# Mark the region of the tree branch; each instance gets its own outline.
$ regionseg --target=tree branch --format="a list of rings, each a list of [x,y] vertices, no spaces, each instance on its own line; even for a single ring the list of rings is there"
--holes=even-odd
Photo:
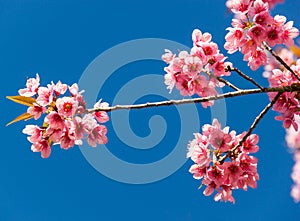
[[[206,73],[209,77],[213,77],[217,79],[219,81],[225,84],[230,87],[236,91],[242,90],[240,89],[228,81],[223,78],[219,77],[218,77],[214,75],[208,71],[206,70],[202,70],[202,72]]]
[[[300,82],[300,78],[290,67],[272,48],[265,42],[263,42],[264,47],[274,56],[276,60],[280,63],[289,71],[296,77],[299,82]]]
[[[262,89],[264,88],[253,79],[247,75],[245,74],[237,68],[233,67],[232,69],[229,65],[227,68],[227,70],[232,72],[233,71],[234,71],[242,77],[249,81],[256,86],[261,89]]]
[[[128,105],[118,105],[110,107],[89,109],[87,112],[90,113],[100,111],[104,111],[108,112],[116,110],[121,110],[140,109],[145,108],[162,106],[177,105],[187,104],[194,103],[200,103],[215,100],[246,95],[273,92],[281,92],[281,93],[285,92],[300,91],[300,84],[292,84],[291,86],[275,87],[266,88],[260,89],[250,89],[242,90],[220,94],[213,96],[204,97],[200,98],[185,99],[177,100],[171,100],[156,102],[150,102],[142,104]]]
[[[224,162],[225,159],[239,147],[245,142],[247,138],[251,135],[253,131],[256,127],[260,121],[271,108],[279,98],[283,92],[279,92],[267,106],[265,106],[265,107],[255,119],[247,132],[235,147],[230,150],[227,154],[223,156],[218,160],[220,163]]]

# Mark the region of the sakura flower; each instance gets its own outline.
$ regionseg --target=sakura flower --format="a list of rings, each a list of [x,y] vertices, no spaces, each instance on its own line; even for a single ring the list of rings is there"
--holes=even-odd
[[[50,128],[55,129],[59,129],[63,130],[65,127],[65,122],[62,116],[55,111],[51,111],[45,118],[45,122],[48,124]]]
[[[99,144],[106,144],[107,142],[107,136],[106,138],[107,128],[103,125],[98,125],[92,130],[88,136],[88,142],[90,146],[95,147],[97,146],[97,142]]]
[[[57,97],[61,95],[65,94],[66,90],[67,92],[68,86],[66,84],[62,84],[62,83],[63,82],[59,81],[55,84],[57,85],[54,85],[53,89]]]
[[[64,97],[62,98],[58,98],[56,102],[56,106],[58,110],[58,114],[60,114],[62,116],[69,117],[74,116],[74,115],[76,112],[78,106],[78,102],[72,97]]]
[[[37,73],[36,79],[32,78],[28,79],[26,84],[27,88],[19,90],[20,94],[26,96],[36,96],[33,98],[28,100],[30,105],[26,112],[36,120],[40,118],[42,114],[46,115],[43,121],[42,126],[28,125],[23,129],[23,133],[28,135],[28,140],[32,143],[31,150],[34,152],[41,152],[41,156],[44,158],[48,158],[51,152],[51,147],[53,144],[58,145],[63,149],[68,149],[76,145],[83,145],[83,139],[87,138],[89,144],[95,146],[98,144],[105,144],[108,140],[106,136],[107,130],[105,126],[100,124],[108,121],[109,119],[107,112],[98,110],[95,109],[105,108],[109,107],[108,103],[99,101],[94,106],[95,110],[91,113],[87,110],[85,100],[82,94],[85,91],[79,91],[79,87],[76,83],[70,86],[59,81],[55,84],[52,82],[45,87],[39,85],[40,78]],[[183,61],[187,53],[181,52],[179,60]],[[69,95],[66,94],[69,88]]]
[[[210,42],[212,37],[211,34],[207,33],[202,34],[202,33],[199,29],[195,29],[192,33],[192,39],[193,43],[197,46],[202,46],[200,45],[204,42]]]
[[[170,50],[166,49],[165,50],[165,54],[162,55],[162,60],[167,63],[169,64],[174,58],[175,56]]]
[[[255,188],[257,184],[256,182],[259,178],[257,171],[257,159],[249,154],[258,151],[258,136],[254,134],[248,136],[241,145],[240,142],[246,134],[246,132],[237,135],[235,131],[229,131],[229,127],[222,128],[217,119],[213,119],[212,125],[208,124],[203,125],[202,130],[202,134],[198,133],[194,134],[195,138],[188,144],[188,150],[187,157],[190,157],[194,164],[190,167],[189,172],[192,173],[194,178],[198,180],[202,180],[201,185],[205,185],[206,187],[203,193],[206,197],[214,193],[213,192],[217,192],[213,199],[216,201],[229,201],[233,203],[236,202],[232,195],[232,190],[241,188],[247,190],[248,186]],[[235,146],[240,144],[240,147]]]
[[[41,157],[44,158],[48,158],[50,156],[51,152],[51,148],[49,144],[48,140],[43,139],[40,141],[36,142],[32,144],[31,149],[34,152],[41,152]]]
[[[53,101],[53,91],[54,93],[53,85],[48,85],[48,87],[39,87],[38,92],[38,96],[36,100],[36,101],[39,105],[44,107],[51,104]]]
[[[84,90],[80,91],[79,90],[78,84],[76,83],[72,84],[74,85],[69,86],[69,90],[72,96],[74,97],[83,93],[84,93]]]
[[[32,106],[31,106],[27,109],[27,113],[31,114],[35,120],[39,119],[40,118],[42,114],[46,112],[46,108],[42,106],[35,104]]]
[[[75,128],[73,126],[71,121],[67,121],[66,126],[64,130],[64,132],[60,140],[60,145],[62,149],[68,149],[74,146],[75,144],[76,137],[75,136]]]
[[[96,111],[95,110],[94,115],[98,122],[103,123],[107,122],[109,120],[109,116],[108,116],[107,112],[103,111]],[[109,106],[110,105],[106,102],[102,102],[102,104],[100,99],[99,101],[95,103],[94,107],[95,109],[100,108],[108,108]]]
[[[21,88],[18,92],[21,96],[30,97],[36,95],[38,91],[40,84],[40,78],[38,74],[36,74],[36,78],[29,78],[26,83],[26,88],[22,89]]]
[[[30,137],[28,137],[28,140],[32,143],[34,143],[40,141],[42,138],[42,134],[43,136],[44,129],[41,128],[35,125],[26,125],[26,126],[23,130],[22,132],[25,134],[30,135]]]

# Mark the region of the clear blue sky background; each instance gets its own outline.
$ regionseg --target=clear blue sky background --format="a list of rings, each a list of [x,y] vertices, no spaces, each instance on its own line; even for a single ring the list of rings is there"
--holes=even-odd
[[[171,220],[213,220],[286,220],[293,221],[300,220],[300,204],[295,204],[290,197],[292,157],[288,152],[284,140],[284,132],[280,123],[273,120],[275,113],[270,111],[255,131],[260,135],[260,152],[255,155],[260,159],[258,169],[261,179],[256,190],[235,191],[236,204],[214,202],[212,198],[203,196],[201,190],[196,190],[199,184],[187,171],[193,162],[189,161],[174,174],[159,182],[142,185],[133,185],[116,182],[97,172],[85,159],[77,147],[67,151],[56,148],[49,159],[42,159],[39,155],[30,151],[30,145],[21,131],[25,125],[24,121],[6,128],[5,124],[26,109],[5,99],[5,95],[15,95],[18,89],[25,85],[26,76],[32,77],[39,71],[43,83],[60,80],[69,84],[77,82],[85,69],[93,59],[106,50],[122,42],[140,38],[165,38],[190,46],[192,29],[196,28],[213,33],[213,41],[219,43],[221,50],[224,43],[225,28],[230,25],[231,17],[226,11],[225,1],[193,0],[140,1],[26,0],[0,0],[0,48],[1,98],[0,118],[1,140],[0,167],[0,220],[36,221],[69,220]],[[227,100],[227,124],[239,132],[246,130],[251,124],[256,115],[268,101],[267,96],[252,96]],[[154,161],[166,155],[170,149],[177,134],[176,130],[167,135],[165,140],[152,151],[137,152],[116,140],[112,130],[108,133],[109,143],[115,155],[129,161],[142,163]],[[147,71],[163,74],[163,62],[137,62],[116,72],[115,81],[109,81],[101,97],[110,102],[123,81],[130,79],[130,71],[142,75]],[[272,14],[280,13],[295,21],[295,26],[300,28],[299,1],[287,0],[284,5],[278,5]],[[251,73],[238,54],[230,59],[244,71],[260,79],[261,71]],[[146,136],[149,132],[147,125],[133,123],[133,129],[139,136]],[[142,113],[149,114],[151,110],[137,113],[132,122],[147,122]],[[234,82],[245,87],[252,87],[242,79],[233,77]],[[176,112],[168,114],[168,109],[158,109],[157,111],[172,117]],[[209,114],[207,118],[201,117],[201,123],[210,122]],[[150,96],[140,101],[157,99]],[[261,78],[260,83],[267,85]]]

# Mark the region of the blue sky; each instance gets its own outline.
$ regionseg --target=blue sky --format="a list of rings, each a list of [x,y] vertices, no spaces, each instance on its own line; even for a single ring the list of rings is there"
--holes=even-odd
[[[218,43],[221,50],[224,43],[225,28],[230,24],[231,16],[226,12],[225,1],[194,0],[138,1],[88,1],[28,0],[24,1],[10,0],[0,0],[0,52],[1,93],[0,124],[2,141],[0,159],[0,220],[48,221],[53,220],[177,220],[270,220],[286,220],[295,221],[300,219],[300,204],[295,204],[289,194],[292,183],[290,176],[291,168],[293,164],[292,157],[288,152],[284,140],[284,133],[280,122],[274,121],[275,112],[269,112],[255,131],[260,137],[260,151],[256,155],[259,159],[258,171],[261,179],[258,183],[258,188],[245,191],[235,191],[236,204],[214,202],[212,197],[204,197],[198,188],[199,184],[187,171],[193,162],[188,161],[172,175],[160,181],[141,185],[127,184],[110,179],[100,173],[91,166],[77,147],[67,151],[55,147],[49,159],[43,159],[36,153],[30,152],[30,145],[21,131],[26,123],[22,122],[5,128],[6,123],[26,109],[5,99],[5,95],[15,95],[18,89],[24,86],[27,76],[32,78],[38,71],[44,84],[59,80],[69,84],[79,81],[88,66],[98,55],[119,44],[136,39],[145,38],[168,39],[191,47],[191,32],[196,28],[212,33],[214,41]],[[114,131],[111,122],[107,123],[109,143],[106,147],[117,157],[127,162],[141,164],[155,162],[166,157],[178,141],[180,122],[177,110],[174,107],[132,111],[129,116],[132,129],[138,136],[145,137],[151,133],[147,122],[153,114],[161,114],[170,126],[165,137],[154,148],[143,150],[127,146]],[[104,84],[99,97],[111,103],[119,90],[127,81],[150,73],[163,75],[164,63],[160,61],[144,60],[127,64],[113,72]],[[266,95],[252,95],[248,97],[226,100],[226,111],[227,125],[239,132],[247,130],[255,117],[268,101]],[[280,13],[295,21],[295,26],[300,28],[299,10],[300,1],[288,1],[283,5],[278,5],[272,14]],[[241,60],[241,55],[237,54],[229,58],[233,63],[265,85],[265,80],[261,78],[261,69],[253,74]],[[211,122],[211,111],[198,108],[201,124]],[[135,101],[140,102],[163,100],[161,96],[152,93]],[[100,69],[98,76],[90,80],[90,86],[84,88],[87,94],[103,76]],[[250,84],[239,78],[231,77],[232,81],[246,88],[251,88]],[[192,134],[188,133],[183,139],[188,140],[192,139]],[[116,62],[112,56],[109,64]],[[134,176],[125,172],[124,177]],[[159,83],[152,81],[154,88]],[[186,146],[181,146],[184,154]]]

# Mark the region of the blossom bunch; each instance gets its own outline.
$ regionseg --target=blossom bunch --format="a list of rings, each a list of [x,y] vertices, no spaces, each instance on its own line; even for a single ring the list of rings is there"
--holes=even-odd
[[[286,22],[286,16],[276,15],[275,17],[271,17],[269,3],[273,4],[277,1],[249,0],[228,0],[226,4],[229,9],[236,15],[232,20],[232,27],[227,28],[228,32],[225,37],[226,41],[224,47],[230,54],[235,52],[238,50],[244,54],[244,61],[247,61],[251,69],[254,70],[258,69],[262,65],[267,64],[267,56],[264,47],[264,43],[266,43],[272,47],[279,44],[283,44],[291,47],[294,43],[294,39],[299,35],[299,30],[293,26],[293,21]]]
[[[211,96],[217,94],[216,87],[222,87],[225,85],[216,79],[216,77],[227,76],[231,73],[226,71],[226,66],[231,66],[231,62],[225,62],[226,57],[222,54],[220,52],[217,44],[211,41],[212,37],[210,33],[202,33],[199,29],[195,29],[192,34],[193,46],[190,51],[180,51],[178,55],[174,54],[168,49],[162,57],[162,59],[169,65],[163,69],[166,71],[165,78],[165,83],[170,91],[171,92],[175,85],[183,96],[191,96],[195,94],[199,95],[201,97]],[[203,107],[211,106],[214,102],[212,101],[202,103]]]
[[[300,130],[297,131],[292,127],[286,130],[286,137],[285,137],[287,144],[290,148],[294,155],[294,159],[295,163],[293,167],[293,171],[292,172],[291,177],[294,183],[291,190],[291,195],[293,198],[295,202],[300,202]],[[295,120],[298,126],[300,123],[300,116],[296,115]]]
[[[284,128],[288,128],[292,125],[296,131],[298,129],[298,125],[295,121],[295,116],[300,114],[300,109],[299,100],[300,98],[298,92],[284,92],[275,103],[273,107],[273,110],[277,111],[280,115],[274,118],[278,120],[282,120]],[[293,84],[298,84],[298,80],[291,72],[285,69],[284,70],[278,69],[273,69],[271,74],[268,79],[271,87],[276,87],[285,86],[289,86]],[[295,64],[293,64],[290,66],[296,75],[300,76],[300,59],[298,59]],[[276,93],[268,93],[270,100],[271,100],[275,97]]]
[[[191,158],[194,163],[189,170],[195,179],[202,179],[201,186],[205,185],[206,187],[203,193],[206,196],[210,196],[215,190],[217,193],[214,197],[214,201],[229,201],[234,203],[235,201],[232,195],[232,190],[239,189],[247,190],[248,186],[256,188],[257,184],[256,182],[259,178],[257,171],[257,165],[258,159],[250,155],[250,154],[258,151],[259,147],[257,146],[259,138],[256,134],[248,135],[244,141],[243,138],[246,134],[246,132],[237,135],[235,131],[229,131],[229,127],[222,128],[218,120],[214,119],[212,125],[206,124],[202,126],[202,134],[198,133],[194,134],[195,138],[189,143],[187,157]]]
[[[84,138],[87,138],[88,144],[94,147],[98,144],[104,144],[108,141],[106,136],[107,130],[106,126],[101,125],[109,120],[108,114],[104,111],[96,111],[90,114],[86,107],[86,103],[83,96],[76,83],[70,86],[64,84],[59,81],[55,84],[52,82],[45,87],[40,86],[40,78],[38,74],[36,74],[36,78],[29,78],[26,83],[26,88],[19,90],[18,100],[26,101],[29,107],[26,114],[27,119],[32,118],[37,120],[44,114],[46,115],[43,121],[42,125],[27,125],[23,130],[24,134],[29,135],[28,140],[32,143],[31,150],[34,152],[41,152],[41,157],[46,158],[50,156],[52,145],[59,144],[61,148],[68,149],[76,145],[82,145]],[[108,107],[108,104],[99,100],[94,106],[94,108],[102,108]]]

